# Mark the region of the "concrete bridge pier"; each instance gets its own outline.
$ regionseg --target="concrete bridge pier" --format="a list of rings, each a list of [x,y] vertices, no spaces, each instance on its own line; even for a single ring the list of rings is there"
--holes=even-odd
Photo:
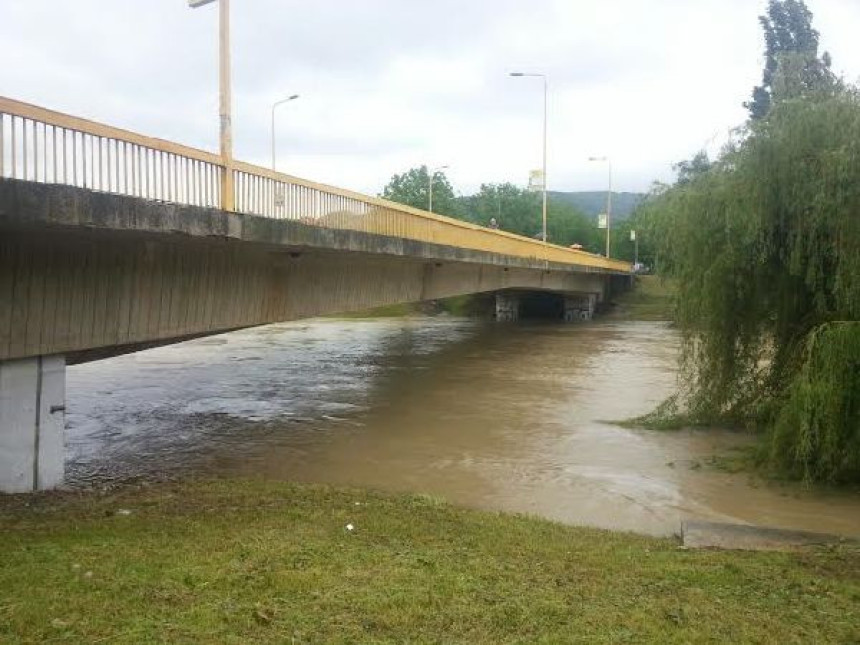
[[[509,293],[497,293],[495,297],[496,299],[495,315],[498,322],[516,322],[519,318],[520,299],[517,294]]]
[[[0,493],[21,493],[54,488],[62,483],[64,472],[65,380],[66,363],[64,357],[55,355],[0,361]]]
[[[598,298],[598,294],[573,294],[564,296],[564,322],[586,321],[592,319],[594,314]]]

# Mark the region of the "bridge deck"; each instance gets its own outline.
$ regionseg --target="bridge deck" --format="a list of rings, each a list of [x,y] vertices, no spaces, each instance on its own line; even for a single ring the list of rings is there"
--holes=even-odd
[[[50,184],[60,184],[172,204],[189,205],[302,223],[308,226],[365,233],[564,265],[574,269],[616,273],[630,273],[630,264],[457,220],[340,188],[316,183],[183,145],[142,135],[0,96],[0,177]],[[222,185],[226,179],[233,183],[234,204],[223,204]]]

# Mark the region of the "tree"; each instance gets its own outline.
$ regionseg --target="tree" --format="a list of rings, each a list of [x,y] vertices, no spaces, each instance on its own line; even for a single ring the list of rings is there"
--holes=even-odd
[[[394,175],[383,190],[382,197],[389,200],[423,210],[427,210],[429,206],[429,191],[430,187],[429,170],[425,164],[417,168],[413,168],[401,174]],[[451,185],[444,173],[438,171],[433,174],[432,188],[433,194],[433,211],[440,214],[456,217],[461,213],[458,201]]]
[[[684,389],[678,399],[680,410],[689,422],[707,424],[727,422],[760,428],[766,432],[764,458],[789,474],[809,480],[860,481],[860,204],[860,90],[846,87],[826,96],[812,96],[773,104],[764,127],[752,129],[747,138],[721,155],[706,171],[648,201],[663,266],[678,286],[676,316],[683,338]]]
[[[754,88],[751,100],[743,105],[749,110],[751,120],[759,120],[767,115],[775,101],[803,96],[814,90],[834,84],[834,77],[830,70],[831,62],[829,54],[825,52],[822,57],[818,57],[819,43],[819,34],[812,26],[812,13],[806,6],[803,0],[770,0],[766,14],[759,17],[765,39],[765,64],[761,85]]]
[[[697,153],[690,160],[686,160],[676,163],[671,167],[677,172],[677,184],[683,184],[688,183],[697,177],[707,172],[711,168],[711,163],[706,151],[702,150]]]
[[[463,218],[486,226],[493,217],[502,230],[533,238],[540,238],[542,231],[541,195],[518,187],[510,183],[483,184],[475,195],[461,198]],[[560,200],[549,199],[547,211],[547,236],[549,242],[565,246],[578,243],[588,250],[599,252],[595,226],[585,214],[574,206]]]
[[[565,246],[579,244],[587,251],[600,254],[605,253],[605,231],[598,229],[595,222],[575,206],[569,203],[556,199],[550,199],[548,203],[547,216],[547,237],[549,242]]]
[[[463,198],[463,209],[468,215],[469,220],[482,225],[487,225],[494,217],[501,229],[531,238],[540,232],[541,227],[539,195],[524,190],[510,183],[482,184],[477,194]]]

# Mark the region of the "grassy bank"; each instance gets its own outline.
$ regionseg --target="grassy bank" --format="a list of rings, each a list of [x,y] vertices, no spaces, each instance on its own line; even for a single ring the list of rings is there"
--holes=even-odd
[[[674,541],[568,527],[530,518],[462,510],[425,497],[388,497],[365,492],[264,482],[211,481],[124,489],[115,492],[0,499],[0,642],[326,643],[331,642],[605,642],[858,642],[860,628],[860,552],[849,547],[789,554],[697,552],[680,550]]]
[[[671,320],[674,304],[675,289],[672,283],[653,275],[636,276],[636,287],[614,298],[615,308],[611,315],[613,318],[627,320]]]

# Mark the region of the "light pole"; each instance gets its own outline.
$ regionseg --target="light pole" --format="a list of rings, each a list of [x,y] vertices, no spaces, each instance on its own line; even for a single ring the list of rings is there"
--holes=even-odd
[[[510,76],[515,77],[539,77],[543,79],[544,93],[543,144],[543,192],[542,215],[542,241],[547,242],[547,177],[546,173],[547,159],[547,105],[548,83],[547,75],[539,73],[510,72]]]
[[[232,158],[231,83],[230,44],[230,0],[219,0],[219,66],[220,144],[220,150],[223,167],[221,181],[221,209],[228,211],[234,210],[234,200]],[[216,0],[188,0],[188,5],[192,8],[197,8],[209,4]]]
[[[288,97],[275,102],[272,106],[271,111],[271,139],[272,161],[272,171],[276,172],[276,148],[275,125],[275,109],[280,105],[294,100],[300,97],[297,93]]]
[[[590,157],[588,161],[597,162],[606,162],[608,167],[608,179],[607,202],[607,206],[606,239],[606,258],[610,258],[610,242],[612,199],[612,168],[611,159],[605,155],[600,157]]]
[[[435,168],[428,172],[428,211],[432,213],[433,211],[433,180],[436,172],[449,168],[448,164]]]
[[[630,233],[631,235],[631,239],[634,243],[634,271],[638,266],[638,239],[637,234],[635,229],[631,229]]]

